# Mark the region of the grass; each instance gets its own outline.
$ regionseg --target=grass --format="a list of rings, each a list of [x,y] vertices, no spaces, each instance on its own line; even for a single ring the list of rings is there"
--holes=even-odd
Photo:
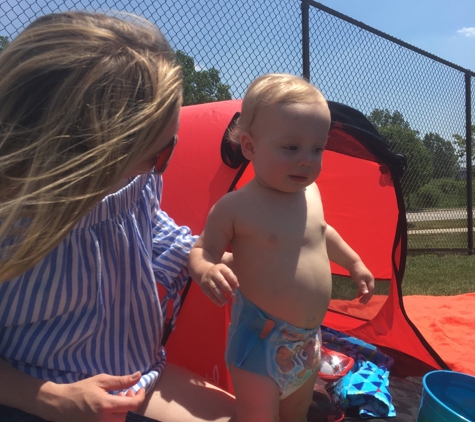
[[[475,255],[470,255],[466,253],[434,252],[427,253],[409,252],[406,262],[406,268],[402,288],[404,295],[422,295],[449,296],[475,292]],[[467,249],[467,232],[443,233],[408,234],[408,249],[454,248]],[[466,228],[466,220],[456,219],[454,220],[408,222],[408,230],[424,230],[452,228]],[[347,278],[334,276],[332,298],[353,300],[356,294],[356,284]],[[375,294],[387,295],[389,291],[389,283],[378,281],[376,285]]]
[[[435,233],[413,234],[408,235],[408,249],[427,248],[467,248],[467,240],[468,236],[467,232],[457,232],[453,233]]]
[[[406,269],[402,287],[404,295],[456,295],[475,291],[475,255],[432,252],[434,253],[409,253],[406,263]],[[447,232],[445,233],[425,233],[417,234],[409,233],[408,238],[408,248],[414,250],[418,249],[445,248],[467,248],[468,232]],[[453,219],[451,220],[420,221],[408,223],[408,230],[417,230],[456,229],[467,227],[467,221],[463,219]]]
[[[448,248],[467,248],[468,238],[468,233],[466,232],[461,232],[429,233],[414,234],[410,233],[408,236],[408,249],[415,249]],[[457,229],[467,228],[467,221],[464,219],[453,219],[451,220],[440,220],[426,221],[408,222],[408,231],[419,230]]]
[[[439,220],[423,221],[407,222],[408,230],[427,230],[434,229],[457,228],[467,228],[467,219],[454,219],[452,220]]]
[[[352,300],[356,297],[358,290],[356,285],[351,278],[347,277],[333,275],[332,288],[332,299]],[[377,281],[375,284],[375,289],[374,294],[379,295],[389,295],[389,281]]]
[[[408,254],[406,262],[406,268],[402,286],[403,295],[422,295],[449,296],[475,292],[475,255],[437,254]],[[356,284],[350,279],[346,277],[333,276],[332,298],[350,300],[355,299],[357,291]],[[375,285],[375,295],[389,295],[389,281],[377,281]]]
[[[404,295],[456,295],[475,291],[475,255],[437,254],[422,254],[412,255],[412,254],[407,257],[405,273],[402,286]]]

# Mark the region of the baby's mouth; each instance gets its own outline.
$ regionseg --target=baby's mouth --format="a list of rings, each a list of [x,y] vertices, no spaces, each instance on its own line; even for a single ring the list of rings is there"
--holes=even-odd
[[[306,182],[308,180],[308,176],[294,175],[290,175],[289,177],[292,181],[297,182]]]

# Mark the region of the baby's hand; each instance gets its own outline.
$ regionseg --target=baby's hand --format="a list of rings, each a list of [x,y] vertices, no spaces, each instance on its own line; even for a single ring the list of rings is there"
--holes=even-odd
[[[359,298],[359,302],[363,304],[367,304],[371,298],[373,294],[374,290],[374,278],[372,274],[369,270],[363,263],[364,262],[358,261],[350,270],[350,274],[353,279],[358,285],[358,291],[357,298]]]
[[[203,291],[213,302],[219,306],[225,305],[228,301],[225,294],[229,297],[234,297],[234,289],[238,288],[239,284],[237,278],[231,269],[222,263],[212,266],[203,276],[200,284]]]

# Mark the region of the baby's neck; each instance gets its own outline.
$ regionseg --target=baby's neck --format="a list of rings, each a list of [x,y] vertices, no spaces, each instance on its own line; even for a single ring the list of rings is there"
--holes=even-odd
[[[280,190],[271,186],[267,185],[256,178],[254,178],[251,182],[250,184],[255,186],[254,187],[258,189],[263,189],[264,191],[273,192],[279,195],[288,196],[297,195],[297,196],[302,194],[302,192],[305,192],[306,188],[307,187],[303,187],[299,190],[291,192],[283,191],[285,190]]]

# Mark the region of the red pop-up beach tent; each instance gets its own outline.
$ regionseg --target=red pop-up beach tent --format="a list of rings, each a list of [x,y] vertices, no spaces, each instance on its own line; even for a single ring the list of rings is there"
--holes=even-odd
[[[324,321],[325,325],[375,345],[395,359],[394,371],[410,374],[421,374],[433,369],[448,368],[406,315],[402,297],[401,286],[405,265],[407,236],[405,212],[399,179],[404,173],[405,158],[390,151],[387,145],[363,114],[345,105],[331,102],[332,126],[323,160],[323,169],[317,181],[322,197],[326,219],[358,253],[376,278],[376,292],[369,305],[360,305],[353,295],[348,296],[348,287],[354,284],[344,269],[332,264],[332,271],[335,276],[333,298]],[[189,226],[196,235],[202,231],[209,210],[216,201],[230,190],[238,188],[252,178],[252,165],[247,163],[236,149],[226,142],[225,132],[242,105],[239,99],[186,107],[182,108],[178,144],[169,168],[164,176],[164,193],[162,207],[179,224]],[[218,307],[202,294],[197,284],[192,284],[182,308],[175,330],[170,336],[166,345],[171,361],[201,375],[225,389],[231,389],[230,381],[223,358],[229,319],[229,307]]]

